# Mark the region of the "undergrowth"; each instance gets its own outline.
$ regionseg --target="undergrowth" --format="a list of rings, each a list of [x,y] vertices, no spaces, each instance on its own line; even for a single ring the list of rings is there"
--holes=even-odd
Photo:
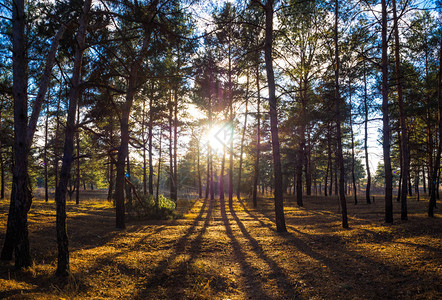
[[[178,215],[175,211],[176,206],[175,202],[167,198],[163,195],[159,195],[157,200],[153,195],[148,194],[141,196],[141,199],[138,199],[131,204],[128,205],[128,212],[132,214],[137,218],[149,219],[156,220],[162,220],[173,219],[178,217]]]

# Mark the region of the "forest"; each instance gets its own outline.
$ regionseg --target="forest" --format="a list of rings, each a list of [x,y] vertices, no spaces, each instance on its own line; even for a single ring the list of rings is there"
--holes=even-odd
[[[442,297],[442,224],[440,210],[442,131],[442,2],[436,0],[97,0],[0,0],[0,299],[408,299],[437,299]]]

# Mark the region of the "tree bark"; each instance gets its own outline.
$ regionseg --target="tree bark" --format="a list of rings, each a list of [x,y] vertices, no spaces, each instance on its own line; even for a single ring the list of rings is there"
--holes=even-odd
[[[173,194],[171,198],[175,203],[176,204],[175,208],[177,208],[178,191],[177,164],[177,158],[178,136],[178,116],[177,118],[178,110],[178,92],[177,88],[175,88],[174,93],[174,110],[173,131],[173,174],[172,178],[173,182]],[[178,66],[180,66],[180,64],[178,61]],[[179,57],[178,60],[179,62]]]
[[[162,132],[163,130],[160,124],[159,141],[159,154],[158,163],[157,178],[156,195],[155,202],[155,206],[158,210],[159,204],[159,190],[161,174],[161,169],[162,151],[162,137],[163,133]]]
[[[138,72],[145,57],[148,51],[151,33],[151,28],[145,30],[141,49],[132,63],[130,67],[130,72],[128,82],[128,88],[125,101],[122,106],[121,111],[120,129],[121,131],[120,145],[118,150],[116,168],[116,184],[115,188],[116,210],[116,228],[121,229],[125,229],[125,199],[124,195],[125,175],[125,162],[128,155],[129,131],[129,121],[131,106],[132,108],[133,99],[137,91],[137,86]],[[151,4],[153,10],[156,10],[157,1]]]
[[[149,194],[153,196],[153,131],[153,120],[154,116],[153,111],[154,86],[154,82],[152,79],[151,96],[150,94],[149,105],[149,115],[148,136],[148,148],[149,170]]]
[[[61,26],[54,38],[47,56],[46,63],[42,78],[34,104],[29,126],[28,119],[27,86],[28,82],[27,73],[26,44],[26,38],[25,34],[26,20],[24,10],[25,0],[15,0],[12,11],[12,37],[13,55],[12,59],[13,69],[14,126],[14,154],[13,183],[6,235],[1,255],[1,260],[11,260],[15,248],[15,265],[17,268],[28,267],[31,263],[31,258],[29,250],[27,215],[32,203],[32,196],[28,172],[28,156],[35,131],[38,118],[46,92],[48,86],[57,48],[60,40],[66,29],[65,25]]]
[[[109,183],[107,199],[109,201],[114,200],[113,197],[114,177],[114,161],[113,152],[109,151],[108,155],[109,159]],[[114,136],[113,131],[114,125],[113,121],[113,117],[111,114],[110,118],[109,123],[110,130],[109,128],[109,142],[111,149],[114,147]],[[84,186],[84,190],[86,189],[85,182],[84,180],[83,182]]]
[[[64,149],[61,172],[60,175],[59,184],[56,189],[55,199],[56,201],[56,227],[57,235],[58,257],[56,274],[59,276],[68,276],[70,267],[69,261],[68,238],[66,228],[66,197],[67,187],[70,177],[71,166],[73,159],[74,138],[75,130],[76,111],[80,95],[81,72],[83,53],[85,49],[85,43],[89,13],[91,6],[91,0],[86,0],[83,7],[83,11],[80,17],[79,26],[77,37],[77,43],[75,47],[75,57],[71,82],[72,86],[70,91],[67,118],[65,134]]]
[[[231,42],[229,36],[228,57],[229,55],[228,64],[228,89],[229,103],[230,123],[231,129],[230,127],[231,132],[230,139],[229,165],[228,182],[228,189],[229,207],[232,207],[233,203],[233,146],[233,137],[234,129],[233,118],[234,120],[233,111],[233,102],[232,79],[232,73]]]
[[[388,60],[387,21],[387,5],[386,0],[381,0],[382,12],[382,81],[382,99],[383,127],[383,154],[384,158],[385,180],[385,223],[392,223],[393,221],[392,189],[392,175],[390,151],[390,131],[388,99]]]
[[[355,152],[354,139],[353,124],[352,109],[353,105],[352,100],[351,83],[349,80],[349,92],[350,112],[350,124],[351,144],[351,153],[352,161],[351,165],[352,181],[354,197],[354,204],[357,205],[358,203],[357,195],[357,191],[355,175]]]
[[[399,112],[400,123],[402,140],[401,139],[401,143],[403,162],[402,180],[401,203],[401,220],[408,220],[407,205],[407,197],[409,189],[409,172],[410,164],[408,142],[408,135],[406,123],[406,118],[404,108],[403,98],[402,79],[402,74],[400,58],[399,32],[398,25],[398,18],[396,8],[396,0],[392,0],[393,8],[394,28],[395,44],[394,48],[395,56],[396,78]]]
[[[241,177],[242,173],[243,157],[244,147],[245,135],[246,131],[248,114],[249,88],[249,71],[247,71],[246,80],[246,90],[245,99],[246,103],[245,104],[245,108],[244,125],[242,133],[240,149],[240,158],[238,172],[237,194],[237,197],[239,201],[241,198]]]
[[[1,258],[5,260],[11,260],[13,251],[15,249],[15,264],[16,268],[26,267],[31,265],[31,258],[29,248],[27,214],[30,208],[32,201],[31,189],[28,174],[28,163],[27,124],[28,119],[27,106],[28,101],[27,96],[27,70],[26,49],[24,0],[16,0],[13,7],[12,32],[13,54],[13,82],[14,116],[14,152],[13,183],[11,195],[11,201],[8,218],[7,231]]]
[[[133,202],[131,184],[130,186],[131,176],[130,155],[129,151],[128,150],[126,161],[126,167],[125,186],[125,191],[127,200],[129,205],[132,206]]]
[[[402,189],[403,175],[403,161],[402,143],[402,136],[399,128],[397,135],[398,133],[399,147],[399,157],[400,169],[400,173],[398,185],[397,202],[400,202],[401,200]]]
[[[76,164],[76,204],[78,205],[80,202],[80,135],[79,128],[77,128],[76,131]],[[77,108],[77,119],[76,124],[78,125],[80,121],[80,106],[78,103]]]
[[[335,26],[334,30],[335,48],[335,93],[336,116],[337,138],[337,163],[339,171],[339,196],[341,208],[342,218],[342,224],[343,228],[348,228],[347,212],[345,194],[345,173],[343,155],[342,146],[341,123],[341,105],[339,79],[339,75],[340,61],[339,57],[338,36],[338,20],[339,4],[338,0],[335,0]]]
[[[273,16],[274,12],[273,8],[274,2],[273,0],[268,0],[265,6],[265,11],[266,15],[265,22],[265,45],[264,43],[265,56],[266,70],[268,82],[269,98],[272,145],[274,168],[274,189],[275,187],[274,195],[275,215],[277,231],[280,232],[287,232],[285,222],[283,200],[282,173],[281,167],[280,150],[278,131],[277,101],[276,96],[272,54],[273,32]]]
[[[146,167],[147,169],[146,152],[146,146],[147,142],[145,134],[145,123],[146,107],[146,103],[145,99],[143,99],[142,116],[142,127],[141,132],[143,149],[142,149],[143,169],[143,195],[147,195],[147,172]]]
[[[441,154],[442,148],[442,35],[441,37],[441,43],[439,57],[439,69],[437,86],[438,92],[438,128],[439,142],[437,148],[436,156],[430,183],[432,187],[430,189],[430,196],[428,210],[428,217],[434,217],[434,210],[436,206],[436,198],[438,194],[439,190],[439,178],[438,173],[440,169]]]
[[[256,68],[256,76],[257,98],[257,125],[256,148],[256,153],[254,170],[253,185],[252,197],[253,205],[256,209],[257,205],[257,198],[258,186],[260,167],[259,169],[260,153],[261,128],[260,126],[261,118],[260,109],[261,103],[260,90],[260,86],[259,59],[259,55],[257,55]]]
[[[368,109],[367,88],[366,67],[366,61],[364,60],[363,72],[364,82],[364,114],[365,118],[364,123],[364,143],[365,159],[367,176],[366,193],[366,202],[367,204],[371,204],[370,194],[371,184],[371,176],[369,164],[368,143],[368,113],[369,115]]]
[[[169,114],[168,119],[169,125],[168,129],[169,133],[169,186],[170,198],[175,202],[176,198],[174,193],[175,193],[174,171],[174,165],[173,158],[174,156],[173,151],[174,147],[173,145],[174,141],[173,136],[173,112],[174,108],[172,100],[172,93],[170,90],[169,101],[168,106],[169,110]]]
[[[43,156],[44,156],[43,160],[44,166],[44,178],[45,184],[44,182],[45,194],[45,202],[48,202],[49,198],[48,185],[48,160],[47,156],[48,138],[48,132],[49,106],[49,102],[47,105],[45,123],[45,130],[44,147],[44,151]],[[49,95],[48,98],[50,98]]]
[[[197,143],[197,166],[198,184],[198,195],[200,200],[202,197],[202,178],[201,174],[200,157],[201,153],[200,152],[200,145],[198,140]]]

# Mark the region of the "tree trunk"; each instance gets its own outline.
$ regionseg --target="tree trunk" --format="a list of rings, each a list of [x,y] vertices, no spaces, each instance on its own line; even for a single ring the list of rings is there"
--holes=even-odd
[[[330,177],[329,196],[333,195],[332,194],[333,188],[333,182],[334,176],[333,171],[332,152],[331,146],[332,142],[331,140],[332,130],[330,123],[328,126],[328,136],[327,140],[328,152],[328,163],[330,167]]]
[[[169,186],[170,198],[176,203],[175,191],[174,172],[174,156],[173,151],[174,147],[173,145],[174,141],[173,136],[173,113],[174,107],[173,109],[172,94],[170,90],[168,107],[169,109],[169,114],[168,118],[169,126],[168,131],[169,129]]]
[[[1,141],[0,143],[0,168],[1,174],[0,179],[1,183],[0,190],[0,199],[4,199],[5,197],[5,165],[2,148]]]
[[[108,154],[109,160],[109,185],[107,199],[109,201],[114,200],[113,197],[114,177],[114,161],[113,152],[109,152]],[[110,116],[109,125],[110,125],[109,136],[109,140],[110,148],[114,148],[114,137],[113,130],[114,126],[113,122],[113,118],[114,117]],[[85,179],[83,182],[84,186],[84,191],[86,188]]]
[[[161,168],[162,150],[162,128],[160,124],[160,130],[159,135],[160,133],[159,142],[159,154],[158,163],[157,178],[156,195],[155,202],[155,206],[158,210],[159,204],[159,190],[161,174]]]
[[[210,146],[208,142],[207,149],[207,164],[206,181],[205,198],[206,199],[210,198],[209,197],[210,189]]]
[[[77,162],[76,169],[76,202],[77,206],[79,204],[80,188],[80,135],[79,128],[77,128],[76,133],[76,158]],[[80,120],[79,116],[80,112],[80,105],[77,105],[77,125],[79,124]]]
[[[383,154],[384,158],[385,180],[385,223],[392,223],[393,221],[392,189],[392,174],[390,152],[390,130],[388,100],[388,57],[387,22],[387,5],[386,0],[381,0],[382,12],[382,94],[383,132]]]
[[[71,166],[73,159],[74,138],[75,130],[76,111],[80,95],[80,91],[82,59],[85,48],[85,40],[87,32],[87,28],[89,13],[91,6],[91,0],[86,0],[83,7],[83,11],[79,23],[79,27],[77,37],[77,44],[75,47],[75,57],[71,82],[72,86],[70,91],[67,118],[65,134],[64,149],[62,164],[59,183],[56,189],[55,199],[56,201],[56,226],[57,236],[58,254],[57,269],[56,274],[59,276],[68,276],[70,267],[69,261],[68,238],[66,228],[66,197],[67,187],[70,177]]]
[[[398,134],[399,146],[399,157],[400,169],[400,173],[398,185],[397,202],[400,202],[401,200],[402,189],[403,175],[403,158],[402,145],[401,147],[402,142],[402,138],[400,130],[399,130],[397,134]]]
[[[125,190],[127,201],[130,206],[132,206],[133,202],[131,186],[130,185],[127,181],[131,182],[131,175],[130,158],[130,154],[128,150],[126,161],[126,165],[125,186]],[[91,185],[93,191],[93,187],[91,183]]]
[[[296,178],[297,176],[297,183],[296,188],[297,192],[296,195],[297,201],[297,205],[301,207],[303,206],[302,191],[302,180],[303,176],[302,176],[305,154],[305,122],[306,116],[305,97],[306,93],[303,91],[307,89],[305,85],[302,89],[303,82],[301,73],[301,78],[299,82],[301,89],[300,93],[301,97],[300,123],[298,127],[298,131],[299,141],[297,156],[297,165],[296,169],[297,173]],[[303,59],[303,56],[300,57]],[[300,63],[303,65],[303,62]]]
[[[229,162],[228,185],[229,207],[232,207],[233,203],[233,146],[233,137],[234,129],[233,118],[234,120],[233,111],[233,103],[232,80],[232,75],[231,42],[229,36],[228,55],[228,89],[229,105],[229,109],[230,117],[229,117],[231,125],[230,145]]]
[[[310,196],[311,195],[312,187],[312,178],[311,157],[311,142],[310,131],[307,127],[306,134],[307,138],[306,141],[306,145],[304,153],[305,166],[306,188],[306,195]]]
[[[409,172],[410,164],[408,142],[408,135],[406,123],[406,118],[404,108],[403,98],[402,79],[402,74],[400,58],[398,19],[396,9],[396,0],[392,0],[393,8],[394,25],[395,47],[395,56],[396,78],[397,91],[398,99],[399,113],[401,132],[402,139],[401,143],[403,162],[402,182],[401,201],[401,220],[408,220],[407,205],[407,197],[409,189]]]
[[[47,156],[48,138],[48,132],[49,106],[49,102],[47,105],[45,123],[45,129],[44,148],[43,158],[44,168],[44,178],[45,184],[44,182],[45,194],[45,202],[48,202],[49,198],[48,185],[48,160]],[[48,98],[50,99],[49,95]]]
[[[202,178],[201,174],[200,157],[200,145],[198,140],[197,142],[197,165],[198,183],[198,191],[199,199],[203,198],[202,197]]]
[[[240,149],[240,158],[238,172],[237,194],[238,201],[239,200],[241,199],[241,177],[242,173],[243,157],[244,147],[245,135],[247,126],[248,110],[248,104],[249,98],[248,100],[249,94],[249,71],[247,71],[246,80],[245,108],[244,125],[242,133]],[[233,136],[232,139],[233,141]]]
[[[364,143],[365,159],[367,176],[366,193],[366,202],[367,204],[371,204],[370,194],[371,184],[371,176],[369,164],[368,143],[368,117],[369,111],[368,113],[367,93],[367,89],[366,68],[366,61],[364,60],[363,74],[364,80],[364,113],[365,117],[364,124]]]
[[[350,124],[351,144],[351,148],[352,162],[351,167],[352,179],[354,198],[354,203],[356,206],[358,202],[357,197],[357,191],[355,175],[355,156],[354,135],[353,130],[352,109],[353,106],[352,101],[351,82],[349,80],[349,92],[350,112]]]
[[[62,97],[62,89],[60,86],[60,91],[58,98],[57,105],[56,126],[54,142],[54,150],[53,148],[54,154],[54,163],[55,183],[55,187],[59,186],[58,185],[59,173],[59,154],[60,126],[60,118],[59,114],[60,110],[60,105]],[[61,86],[63,82],[63,78],[62,77],[60,81],[60,85]]]
[[[225,164],[226,148],[224,144],[223,149],[223,155],[222,157],[221,168],[218,182],[219,192],[219,197],[220,201],[224,201],[224,176]]]
[[[335,151],[336,161],[334,161],[334,195],[339,195],[338,175],[338,171],[337,152],[336,154],[337,150],[337,145]]]
[[[268,82],[271,132],[274,169],[274,185],[275,189],[274,196],[275,214],[277,230],[279,232],[285,232],[287,231],[285,223],[283,201],[282,173],[280,155],[280,149],[278,131],[277,108],[277,101],[276,96],[272,54],[273,32],[273,8],[274,0],[268,0],[265,6],[266,17],[265,32],[265,43],[264,47],[265,51],[265,56],[266,70]]]
[[[338,36],[338,0],[335,0],[335,26],[334,30],[335,48],[335,86],[336,116],[337,138],[337,163],[339,171],[339,195],[341,208],[342,218],[342,224],[343,228],[348,228],[347,212],[345,194],[345,188],[344,184],[345,178],[345,174],[343,154],[342,147],[341,124],[341,103],[339,87],[339,75],[340,61],[339,57]]]
[[[145,134],[145,124],[146,106],[145,99],[143,99],[142,116],[142,127],[141,131],[143,150],[142,148],[143,168],[143,195],[147,195],[147,173],[146,166],[147,168],[146,153],[146,146],[147,142]]]
[[[260,153],[261,128],[260,125],[261,119],[260,108],[261,104],[260,89],[260,85],[259,60],[259,56],[257,56],[256,67],[256,75],[257,97],[257,120],[256,153],[254,171],[252,197],[253,205],[256,209],[257,205],[257,198],[258,186],[260,167],[259,169]]]
[[[149,117],[148,138],[148,148],[149,170],[149,194],[153,196],[153,131],[153,116],[154,118],[153,109],[154,87],[154,82],[152,79],[151,96],[150,94],[149,105]]]
[[[327,197],[328,195],[328,189],[327,191],[328,185],[328,175],[330,167],[330,161],[328,160],[325,174],[324,179],[324,196]],[[329,135],[329,134],[327,134],[327,138],[328,144],[328,146],[330,142]]]
[[[173,194],[171,198],[176,204],[175,208],[177,207],[178,191],[177,165],[177,156],[178,136],[177,132],[178,124],[178,116],[177,118],[178,110],[178,92],[176,87],[174,94],[174,111],[173,132],[173,174],[172,178],[173,182]],[[178,56],[178,61],[179,61],[179,57]],[[178,63],[179,66],[179,62]]]
[[[28,126],[28,116],[27,87],[28,82],[27,73],[26,44],[26,38],[25,33],[26,21],[24,5],[25,0],[15,0],[12,11],[12,39],[13,55],[12,59],[13,71],[13,87],[12,89],[14,101],[14,152],[13,183],[6,235],[1,255],[1,259],[10,261],[15,247],[15,265],[17,268],[28,267],[31,263],[31,258],[29,250],[29,246],[27,222],[27,214],[30,208],[32,201],[32,196],[28,172],[28,156],[43,102],[49,82],[59,42],[65,31],[66,26],[62,25],[55,36],[47,56],[45,68],[39,85],[39,89],[34,103],[31,118]]]
[[[27,221],[27,214],[31,206],[32,198],[28,173],[28,151],[27,138],[26,134],[28,117],[27,108],[27,72],[26,49],[24,0],[16,0],[12,10],[13,14],[12,27],[13,59],[13,87],[12,89],[14,101],[14,154],[13,183],[11,195],[11,201],[8,218],[7,231],[1,258],[5,260],[10,260],[15,247],[15,266],[18,268],[26,267],[31,265],[31,258],[29,248],[28,230]]]
[[[136,58],[132,63],[130,67],[130,72],[128,82],[128,88],[125,101],[122,106],[121,111],[121,118],[120,122],[121,134],[121,140],[117,155],[116,172],[116,185],[115,189],[116,209],[116,227],[120,229],[125,229],[125,210],[124,195],[125,173],[125,162],[128,155],[129,129],[129,118],[134,96],[136,92],[137,86],[138,72],[149,48],[151,32],[152,28],[149,28],[144,34],[142,47],[139,52]],[[153,9],[156,9],[156,1],[150,5],[152,5]]]
[[[430,196],[428,210],[428,217],[434,217],[434,210],[436,206],[436,197],[439,193],[439,178],[438,173],[439,175],[441,157],[442,145],[442,35],[441,37],[441,43],[439,57],[439,70],[437,86],[438,92],[438,132],[439,138],[436,155],[435,162],[431,176],[431,181],[432,188],[430,188]]]

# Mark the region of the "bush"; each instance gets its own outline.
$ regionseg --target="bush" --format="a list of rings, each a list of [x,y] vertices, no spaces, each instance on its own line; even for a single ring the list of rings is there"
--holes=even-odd
[[[138,217],[150,219],[171,219],[176,217],[175,212],[176,204],[172,200],[167,198],[162,195],[159,195],[158,204],[156,205],[154,196],[149,194],[145,196],[141,195],[141,203],[137,199],[133,199],[133,204],[130,206],[128,206],[128,211],[132,212]]]

